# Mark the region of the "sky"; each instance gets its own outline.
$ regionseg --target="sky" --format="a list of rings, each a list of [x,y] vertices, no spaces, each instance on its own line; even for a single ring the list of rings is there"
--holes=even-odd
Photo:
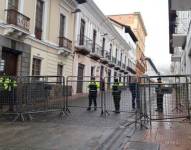
[[[102,11],[105,15],[120,14],[126,14],[134,12],[141,12],[147,32],[148,34],[146,38],[145,49],[145,54],[146,56],[151,58],[154,63],[159,71],[163,74],[168,74],[170,69],[170,64],[169,43],[169,37],[168,10],[168,0],[94,0],[94,1]]]

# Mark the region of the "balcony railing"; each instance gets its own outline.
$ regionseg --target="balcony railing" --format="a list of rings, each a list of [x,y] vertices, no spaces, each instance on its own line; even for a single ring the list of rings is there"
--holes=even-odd
[[[72,50],[72,41],[68,39],[65,37],[59,37],[59,47],[62,47],[66,48],[70,50]]]
[[[92,48],[92,40],[89,38],[85,36],[80,36],[79,34],[78,38],[78,42],[77,40],[79,46],[84,46],[86,49],[91,50]]]
[[[117,57],[112,57],[112,61],[115,65],[117,60],[116,58]]]
[[[106,52],[105,55],[106,59],[110,61],[112,60],[111,55],[109,52]]]
[[[99,55],[101,58],[102,54],[102,47],[100,45],[96,44],[94,45],[92,45],[92,53]]]
[[[29,31],[30,23],[30,18],[22,14],[16,10],[14,9],[8,9],[6,10],[7,12],[7,22],[8,24],[12,24],[17,26],[25,30]]]
[[[121,61],[118,61],[117,65],[120,66],[121,66]]]
[[[125,69],[126,67],[125,63],[124,65],[123,63],[122,68]]]

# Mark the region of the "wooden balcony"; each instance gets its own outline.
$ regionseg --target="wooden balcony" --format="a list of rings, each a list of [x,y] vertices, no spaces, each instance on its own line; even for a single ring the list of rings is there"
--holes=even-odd
[[[14,9],[9,9],[5,10],[7,11],[7,24],[11,24],[19,27],[20,28],[25,29],[23,30],[29,31],[30,25],[30,18],[22,14],[21,13]]]
[[[61,47],[65,48],[70,51],[72,50],[72,41],[68,39],[65,37],[59,37],[59,47]]]

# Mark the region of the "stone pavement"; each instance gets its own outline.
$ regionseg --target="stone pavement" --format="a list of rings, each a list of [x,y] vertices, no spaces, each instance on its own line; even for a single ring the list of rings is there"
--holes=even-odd
[[[156,122],[152,124],[152,128],[151,129],[139,131],[135,133],[132,137],[126,140],[127,141],[123,149],[126,150],[191,150],[191,123],[181,122],[174,121],[176,122]]]
[[[61,121],[58,117],[58,113],[42,114],[35,116],[33,121],[26,122],[20,123],[22,122],[14,122],[16,123],[9,122],[1,118],[0,129],[0,150],[90,150],[98,148],[101,144],[117,131],[116,129],[122,124],[129,120],[132,120],[132,114],[121,113],[119,115],[112,113],[107,117],[100,117],[100,110],[96,111],[87,112],[86,109],[71,108],[71,113],[69,116],[65,116]]]

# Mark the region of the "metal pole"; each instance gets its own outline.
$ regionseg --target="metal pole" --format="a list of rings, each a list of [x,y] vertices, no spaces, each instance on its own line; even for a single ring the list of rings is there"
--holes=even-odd
[[[188,83],[189,85],[188,80],[188,78],[186,76],[186,84],[187,92],[186,96],[188,109],[188,119],[190,120],[191,119],[190,116],[190,105],[189,98],[188,93],[189,95],[189,90]]]
[[[149,104],[150,118],[150,127],[152,127],[152,116],[151,103],[151,93],[150,89],[151,91],[150,87],[151,89],[150,84],[150,77],[148,77],[149,83]]]

